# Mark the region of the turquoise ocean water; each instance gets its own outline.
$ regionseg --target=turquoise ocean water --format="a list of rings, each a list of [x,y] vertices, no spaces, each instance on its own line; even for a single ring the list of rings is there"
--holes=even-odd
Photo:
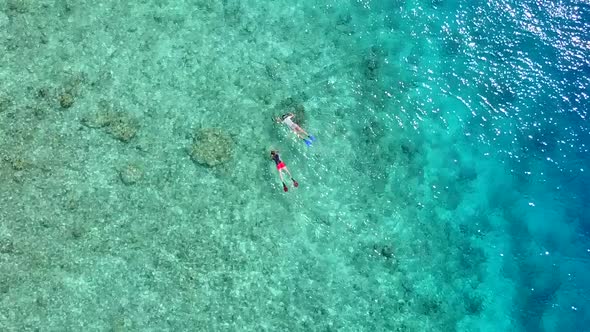
[[[588,91],[590,80],[590,4],[587,0],[539,1],[490,0],[290,1],[181,1],[0,0],[0,331],[590,331],[590,241]],[[317,141],[309,148],[271,118],[291,111]],[[284,193],[268,151],[277,149],[300,185]]]

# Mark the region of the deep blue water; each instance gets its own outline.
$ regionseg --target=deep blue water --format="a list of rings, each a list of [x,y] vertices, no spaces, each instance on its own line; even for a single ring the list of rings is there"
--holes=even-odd
[[[407,36],[440,44],[439,53],[416,60],[406,56],[407,62],[415,61],[419,75],[427,75],[428,79],[421,82],[425,87],[420,97],[415,99],[425,114],[419,118],[410,114],[404,121],[420,121],[425,117],[437,117],[450,128],[457,125],[465,135],[458,143],[472,146],[478,158],[496,160],[496,165],[506,177],[489,178],[487,182],[496,182],[498,192],[490,197],[489,207],[500,210],[511,242],[504,269],[505,275],[514,280],[517,291],[513,309],[514,317],[526,331],[586,331],[590,329],[590,285],[590,202],[588,194],[590,157],[588,153],[590,138],[588,122],[590,73],[590,3],[581,1],[433,1],[406,11],[402,2],[393,2],[393,7],[382,9],[401,16],[415,28]],[[439,99],[455,96],[464,107],[440,107],[440,111],[433,114]],[[397,77],[392,76],[382,89],[393,88]],[[425,98],[433,103],[424,103]]]

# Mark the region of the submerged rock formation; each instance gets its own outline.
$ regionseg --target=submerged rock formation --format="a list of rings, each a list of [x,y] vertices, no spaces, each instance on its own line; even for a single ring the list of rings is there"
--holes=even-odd
[[[193,161],[199,164],[211,167],[223,164],[231,160],[233,154],[234,144],[233,140],[226,134],[217,128],[205,128],[197,131],[192,144],[190,148],[189,153]]]

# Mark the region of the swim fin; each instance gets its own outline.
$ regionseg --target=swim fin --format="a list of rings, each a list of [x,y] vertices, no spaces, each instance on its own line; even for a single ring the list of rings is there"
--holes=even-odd
[[[291,178],[291,179],[293,182],[294,187],[298,187],[299,184],[298,183],[295,179]]]
[[[311,147],[312,143],[312,142],[306,139],[303,139],[305,143],[308,147]]]
[[[308,135],[308,138],[313,142],[317,139],[312,135]]]
[[[288,188],[284,182],[283,183],[283,188],[284,192],[288,192]]]

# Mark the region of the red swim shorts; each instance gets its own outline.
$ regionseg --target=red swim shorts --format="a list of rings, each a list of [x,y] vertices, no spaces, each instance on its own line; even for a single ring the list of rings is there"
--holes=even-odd
[[[276,167],[277,167],[277,170],[281,170],[281,169],[286,167],[285,163],[281,161]]]

